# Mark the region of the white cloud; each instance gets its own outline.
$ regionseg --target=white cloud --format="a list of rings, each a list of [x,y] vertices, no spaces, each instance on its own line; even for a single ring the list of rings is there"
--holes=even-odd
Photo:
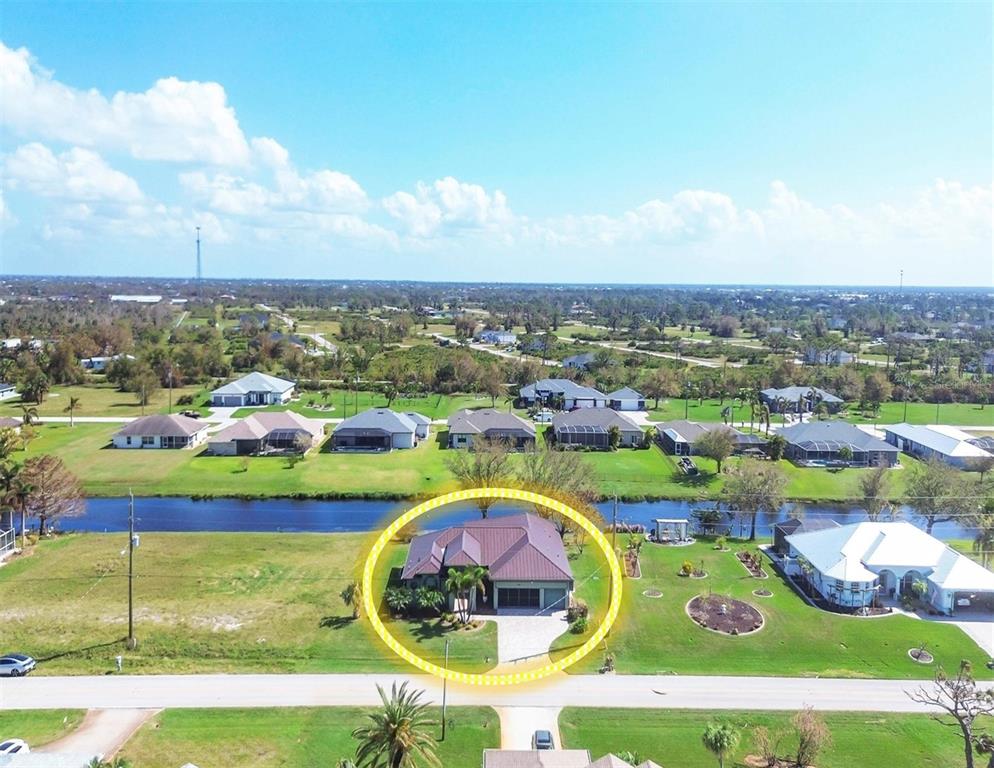
[[[438,233],[447,234],[463,231],[487,231],[508,234],[518,222],[509,208],[505,194],[499,190],[489,193],[482,186],[459,181],[448,175],[429,185],[419,182],[414,193],[399,191],[383,199],[380,204],[390,216],[403,224],[410,235],[420,238],[426,238]]]
[[[180,180],[186,190],[218,212],[236,216],[262,216],[276,210],[299,211],[318,213],[356,213],[365,210],[368,204],[365,192],[357,182],[346,174],[331,170],[321,170],[301,175],[289,161],[289,153],[272,138],[257,138],[252,140],[254,155],[271,179],[271,187],[246,177],[219,172],[210,176],[202,170],[181,174]]]
[[[218,165],[244,165],[250,160],[250,149],[223,87],[213,82],[182,81],[174,77],[161,78],[149,89],[140,93],[118,92],[109,99],[95,89],[81,90],[61,83],[35,62],[27,49],[10,49],[0,42],[0,90],[3,94],[4,107],[0,116],[4,124],[23,135],[61,141],[79,146],[105,148],[129,153],[138,159],[183,162],[203,162]]]
[[[104,201],[125,203],[140,202],[144,198],[137,182],[126,174],[110,167],[99,154],[87,149],[75,147],[57,155],[49,148],[39,143],[30,143],[19,147],[4,160],[3,170],[5,183],[14,189],[22,186],[34,193],[46,197],[82,201]]]

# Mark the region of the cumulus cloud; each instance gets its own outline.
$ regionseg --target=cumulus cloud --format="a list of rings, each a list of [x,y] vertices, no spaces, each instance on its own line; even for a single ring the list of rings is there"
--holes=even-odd
[[[3,94],[4,107],[0,115],[3,123],[22,135],[60,141],[84,147],[106,148],[127,152],[138,159],[183,162],[203,162],[216,165],[245,165],[250,159],[250,148],[222,86],[211,82],[183,81],[173,77],[161,78],[148,90],[138,93],[120,91],[108,98],[95,89],[83,90],[66,85],[55,79],[52,73],[39,66],[26,48],[12,49],[0,42],[0,90]]]
[[[480,185],[462,182],[452,177],[448,176],[437,180],[432,184],[418,183],[414,194],[404,191],[399,191],[383,199],[380,204],[390,216],[402,224],[410,235],[421,238],[429,237],[437,233],[451,233],[465,231],[488,231],[508,234],[516,220],[510,209],[505,194],[499,190],[490,193]]]
[[[252,139],[254,157],[262,167],[262,173],[270,177],[268,185],[244,176],[219,172],[212,175],[199,171],[181,174],[180,179],[184,188],[215,211],[236,216],[262,216],[275,210],[302,211],[317,213],[354,213],[363,211],[368,203],[364,189],[346,173],[324,169],[301,175],[290,162],[289,153],[278,142],[269,138]]]
[[[137,182],[128,175],[109,166],[99,154],[87,149],[75,147],[57,155],[46,146],[35,142],[18,147],[14,152],[5,158],[3,167],[5,183],[14,189],[22,186],[34,193],[46,197],[80,201],[107,201],[121,203],[134,203],[144,198]]]

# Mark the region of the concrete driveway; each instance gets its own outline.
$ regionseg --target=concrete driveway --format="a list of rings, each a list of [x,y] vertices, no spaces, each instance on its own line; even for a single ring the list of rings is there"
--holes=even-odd
[[[501,750],[532,750],[532,738],[536,730],[548,730],[552,735],[556,749],[563,749],[558,726],[558,718],[562,708],[555,707],[498,707],[494,708],[499,715],[501,731]]]
[[[124,745],[139,728],[159,710],[153,709],[91,709],[86,714],[82,723],[76,730],[60,739],[33,750],[40,753],[60,753],[81,754],[93,757],[110,758]]]
[[[536,615],[531,611],[518,615],[511,614],[494,616],[479,616],[475,618],[494,622],[498,629],[498,663],[505,664],[537,659],[547,655],[551,643],[568,629],[565,611]]]

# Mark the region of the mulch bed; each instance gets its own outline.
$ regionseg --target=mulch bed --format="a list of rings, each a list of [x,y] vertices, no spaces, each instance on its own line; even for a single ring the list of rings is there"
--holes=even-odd
[[[742,635],[751,633],[761,628],[764,622],[762,614],[754,607],[747,603],[722,595],[696,596],[687,605],[687,612],[691,619],[704,628],[730,635]]]
[[[772,597],[773,593],[767,589],[758,589],[754,590],[752,594],[759,597]]]
[[[660,598],[664,595],[661,591],[654,589],[649,589],[642,592],[643,595],[649,598]]]
[[[759,556],[754,556],[747,552],[737,552],[736,557],[754,578],[767,578],[768,574],[762,569],[761,560]]]
[[[933,663],[934,659],[933,655],[926,650],[923,650],[919,648],[912,648],[914,649],[909,649],[908,654],[912,659],[921,664],[929,664]]]

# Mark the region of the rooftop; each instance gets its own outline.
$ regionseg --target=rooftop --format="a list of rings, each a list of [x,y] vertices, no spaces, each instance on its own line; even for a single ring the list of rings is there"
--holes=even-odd
[[[552,420],[553,429],[557,431],[607,432],[612,426],[616,426],[622,431],[642,431],[641,427],[630,417],[610,408],[602,407],[584,408],[568,412],[556,414]]]
[[[255,371],[213,390],[212,394],[246,394],[250,392],[259,392],[263,391],[279,393],[281,394],[291,389],[295,386],[294,382],[260,372]]]
[[[783,398],[789,401],[796,402],[802,397],[806,398],[813,392],[816,400],[828,403],[836,403],[840,404],[845,401],[835,395],[817,387],[803,386],[789,386],[781,388],[770,388],[762,390],[760,393],[769,399]]]
[[[448,420],[448,426],[451,433],[466,434],[482,434],[492,430],[509,431],[520,430],[525,432],[531,436],[535,436],[535,428],[531,423],[515,414],[491,408],[486,408],[477,410],[465,409],[455,412]]]
[[[811,421],[779,429],[779,433],[790,443],[808,450],[832,450],[847,446],[853,450],[864,451],[897,452],[896,447],[847,422],[837,421]]]
[[[207,429],[208,425],[202,421],[178,414],[155,414],[138,418],[124,426],[116,435],[126,437],[158,436],[163,437],[188,437]]]
[[[590,398],[605,399],[605,395],[597,389],[579,384],[571,380],[558,378],[552,379],[541,379],[520,389],[520,396],[528,398],[534,398],[537,392],[548,392],[570,398]]]
[[[990,458],[991,454],[982,448],[972,443],[973,436],[954,427],[942,425],[933,425],[925,426],[903,423],[884,427],[884,431],[917,443],[945,456],[967,458]]]
[[[418,414],[412,414],[418,417],[423,421],[417,421],[408,414],[393,411],[387,408],[372,408],[344,420],[336,427],[335,431],[353,429],[381,430],[392,434],[403,433],[414,433],[419,423],[431,423],[427,418]]]
[[[249,415],[217,433],[211,438],[211,442],[228,442],[236,440],[260,440],[275,432],[308,432],[314,437],[320,437],[323,433],[322,423],[304,417],[294,411],[260,411]]]

